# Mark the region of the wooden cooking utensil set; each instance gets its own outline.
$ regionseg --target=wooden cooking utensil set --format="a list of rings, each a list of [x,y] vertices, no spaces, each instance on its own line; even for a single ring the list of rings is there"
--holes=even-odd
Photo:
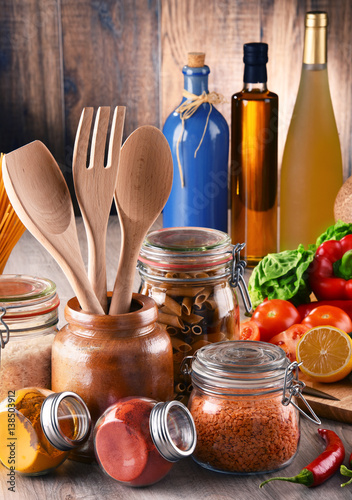
[[[105,148],[110,115],[110,107],[100,107],[97,112],[93,128],[88,168],[87,160],[93,115],[93,108],[83,108],[76,135],[73,157],[73,175],[75,191],[86,229],[88,244],[88,275],[81,254],[78,239],[72,202],[68,188],[59,166],[45,145],[38,140],[5,155],[2,166],[4,183],[10,202],[25,226],[42,245],[50,252],[62,269],[70,283],[83,310],[90,313],[115,315],[130,312],[134,274],[141,245],[148,230],[161,212],[171,191],[173,173],[172,158],[168,143],[161,131],[152,126],[141,126],[129,136],[121,148],[126,107],[119,106],[115,108],[112,120],[109,143],[107,165],[104,166]],[[110,307],[108,312],[105,256],[107,224],[114,197],[121,225],[122,240],[119,264]]]

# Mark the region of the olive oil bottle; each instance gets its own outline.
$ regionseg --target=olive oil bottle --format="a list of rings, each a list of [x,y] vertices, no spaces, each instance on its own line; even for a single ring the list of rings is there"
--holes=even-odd
[[[243,256],[250,267],[255,266],[266,254],[277,252],[277,186],[278,182],[277,163],[278,109],[278,96],[267,88],[267,75],[266,64],[268,60],[268,45],[264,43],[249,43],[244,45],[244,89],[232,96],[231,151],[231,235],[233,243],[246,242]]]
[[[285,145],[281,173],[280,218],[280,250],[294,249],[301,243],[306,246],[315,242],[318,235],[325,231],[327,227],[334,223],[333,207],[337,193],[343,182],[341,150],[330,94],[327,69],[327,28],[328,20],[326,12],[307,12],[305,20],[305,36],[302,71],[298,93]]]

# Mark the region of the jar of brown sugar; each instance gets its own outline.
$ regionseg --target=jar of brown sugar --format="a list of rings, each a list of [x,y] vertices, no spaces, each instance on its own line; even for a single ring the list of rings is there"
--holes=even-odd
[[[157,307],[152,299],[140,294],[134,294],[130,313],[115,315],[102,315],[89,313],[82,311],[76,298],[70,299],[65,308],[65,317],[68,323],[58,333],[53,344],[52,361],[52,389],[56,392],[71,390],[83,398],[89,409],[93,425],[107,408],[122,398],[130,396],[143,396],[162,401],[172,399],[173,391],[173,377],[172,348],[169,336],[163,327],[157,324]],[[80,461],[94,461],[93,439],[91,435],[87,442],[72,453],[71,457]]]
[[[51,385],[51,356],[52,346],[57,329],[59,300],[56,290],[56,285],[51,280],[42,278],[23,275],[0,275],[0,308],[2,320],[0,328],[0,400],[4,399],[9,392],[25,387],[35,386],[50,389]]]
[[[246,263],[238,259],[242,245],[233,246],[227,234],[217,230],[193,227],[180,227],[154,231],[148,234],[141,249],[138,266],[141,279],[141,293],[153,298],[158,307],[158,321],[165,326],[172,342],[174,367],[175,393],[174,397],[182,402],[187,403],[191,388],[189,377],[181,373],[180,366],[185,356],[194,354],[201,347],[218,341],[239,339],[239,307],[235,287],[238,285],[246,306],[250,309],[250,302],[242,275]]]
[[[253,474],[276,471],[288,465],[297,453],[300,438],[299,411],[293,396],[301,396],[300,389],[303,384],[296,379],[298,375],[297,363],[291,365],[282,348],[264,342],[244,341],[223,342],[202,348],[196,354],[192,362],[192,379],[193,389],[188,405],[194,420],[197,432],[197,444],[193,457],[196,462],[209,470],[238,474]],[[320,424],[319,420],[307,404],[314,418],[314,422]]]

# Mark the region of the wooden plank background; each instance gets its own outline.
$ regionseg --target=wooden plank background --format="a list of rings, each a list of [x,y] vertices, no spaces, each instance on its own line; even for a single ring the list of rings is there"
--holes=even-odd
[[[0,151],[7,152],[34,139],[41,139],[54,154],[66,176],[70,180],[74,137],[82,106],[127,105],[125,137],[140,124],[151,124],[161,128],[167,116],[180,102],[183,85],[182,66],[187,62],[187,51],[206,51],[206,62],[211,68],[209,87],[225,95],[229,101],[232,94],[241,89],[243,74],[243,43],[253,41],[269,42],[268,87],[280,96],[279,157],[280,161],[298,87],[302,59],[305,11],[310,10],[327,10],[330,18],[328,49],[330,86],[341,143],[345,179],[352,173],[352,2],[348,0],[103,0],[2,0],[0,14]],[[218,107],[230,124],[230,102]]]

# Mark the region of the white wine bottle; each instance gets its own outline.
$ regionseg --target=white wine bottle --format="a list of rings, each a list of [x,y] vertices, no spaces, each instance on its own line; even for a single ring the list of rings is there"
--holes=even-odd
[[[280,250],[294,249],[301,243],[305,246],[316,241],[317,236],[334,223],[333,207],[335,198],[343,182],[341,150],[330,94],[327,69],[327,28],[328,20],[326,12],[307,12],[305,19],[305,36],[302,73],[297,97],[285,145],[281,173],[280,206]]]

